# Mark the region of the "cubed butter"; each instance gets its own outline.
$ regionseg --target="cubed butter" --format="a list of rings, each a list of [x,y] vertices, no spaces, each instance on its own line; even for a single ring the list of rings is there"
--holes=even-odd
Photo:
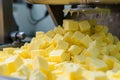
[[[91,27],[91,26],[88,21],[83,21],[79,22],[80,31],[83,32],[89,31]]]
[[[65,61],[67,60],[65,59],[70,60],[70,54],[69,53],[65,53],[65,51],[61,49],[57,50],[53,50],[49,55],[49,60],[53,62],[59,62],[57,63]]]
[[[69,45],[69,43],[68,43],[63,40],[59,40],[57,43],[55,50],[56,49],[62,49],[66,51],[68,49]]]
[[[80,47],[76,45],[71,45],[69,49],[68,48],[68,53],[69,51],[72,56],[79,55],[83,49],[83,47]]]
[[[9,58],[5,61],[8,66],[9,75],[10,73],[11,75],[11,73],[16,71],[19,67],[20,66],[24,63],[23,62],[22,58],[18,55],[15,55]]]
[[[63,20],[63,24],[64,30],[71,31],[75,31],[79,30],[79,26],[77,21],[71,20]]]

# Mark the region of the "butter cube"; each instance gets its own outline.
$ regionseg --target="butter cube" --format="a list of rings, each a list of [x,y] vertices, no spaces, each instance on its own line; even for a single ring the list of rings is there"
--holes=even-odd
[[[50,76],[50,80],[57,80],[59,76],[63,74],[63,71],[59,70],[53,70],[52,72],[51,70]]]
[[[69,53],[65,53],[65,51],[61,49],[57,50],[53,50],[49,55],[49,60],[53,62],[59,62],[57,63],[65,61],[67,60],[65,59],[70,60],[70,54]]]
[[[49,47],[45,49],[48,54],[54,49],[55,49],[55,46],[54,45],[50,45]]]
[[[68,43],[63,40],[59,40],[57,43],[55,50],[56,49],[62,49],[66,51],[68,49],[69,43]]]
[[[80,40],[82,45],[86,47],[90,46],[89,45],[90,42],[91,44],[92,40],[90,37],[90,36],[87,35]]]
[[[23,64],[24,65],[22,65],[18,68],[16,72],[20,73],[19,74],[19,75],[24,76],[29,76],[30,74],[30,70],[28,66]]]
[[[36,38],[42,37],[46,34],[45,33],[41,31],[37,31],[39,32],[36,32]]]
[[[85,56],[97,57],[99,54],[99,50],[97,46],[96,45],[96,41],[94,41],[90,43],[90,45],[82,54]]]
[[[73,20],[63,20],[63,24],[64,30],[71,31],[75,31],[79,30],[79,27],[78,22],[77,22]]]
[[[7,64],[3,63],[0,63],[0,75],[7,76],[8,76],[8,68]]]
[[[116,57],[104,55],[103,57],[103,61],[108,65],[109,69],[112,69],[115,63],[115,62],[119,62],[120,61],[115,58]]]
[[[68,49],[68,53],[69,51],[72,56],[79,55],[83,49],[83,47],[80,47],[76,45],[70,45],[72,46]]]
[[[19,67],[20,66],[23,64],[23,60],[22,59],[19,55],[14,55],[16,56],[13,56],[9,58],[5,61],[8,66],[9,75],[10,73],[11,75],[11,73],[16,71]]]
[[[74,44],[79,45],[82,43],[80,41],[85,35],[79,31],[77,31],[73,34],[72,39]]]
[[[47,76],[38,69],[36,69],[32,71],[30,75],[29,80],[47,80]]]
[[[47,45],[46,44],[47,42],[42,38],[36,38],[32,41],[31,42],[29,47],[29,51],[34,50],[46,48]]]
[[[41,70],[44,74],[48,74],[49,68],[49,66],[47,60],[45,58],[38,56],[37,57],[33,59],[32,65],[34,70],[37,69]]]
[[[48,62],[48,64],[50,68],[51,71],[55,69],[55,65],[58,63],[54,62]]]
[[[38,49],[40,50],[31,50],[31,58],[33,59],[38,56],[40,56],[47,57],[48,55],[46,51],[42,49]]]
[[[74,56],[72,60],[75,62],[73,63],[84,64],[85,64],[86,58],[86,56],[80,55],[76,55],[78,56]]]
[[[83,21],[79,22],[80,31],[83,32],[89,31],[91,27],[91,26],[88,21]]]
[[[86,80],[110,80],[106,77],[108,76],[103,72],[99,71],[99,72],[85,71],[83,71],[83,76],[85,79]],[[87,78],[86,76],[87,74]]]
[[[63,36],[60,34],[56,34],[53,39],[53,41],[58,42],[59,40],[63,40]]]
[[[86,60],[86,64],[90,65],[89,66],[89,69],[93,71],[106,71],[108,68],[107,64],[103,61],[97,58],[91,57],[87,57]]]
[[[30,58],[31,56],[28,50],[26,49],[18,49],[14,51],[15,54],[19,54],[21,57],[26,58]]]
[[[65,34],[65,32],[63,28],[64,27],[59,26],[57,27],[55,27],[54,31],[57,35],[57,33],[63,35]]]
[[[48,36],[52,38],[54,37],[56,33],[52,30],[50,30],[45,34]]]
[[[116,71],[120,70],[120,62],[114,62],[112,70],[115,71]]]
[[[66,42],[72,43],[72,40],[73,32],[70,31],[68,32],[64,35],[63,40],[68,41]]]
[[[33,60],[31,59],[23,59],[24,64],[22,65],[27,65],[27,68],[28,66],[30,70],[33,70],[32,63]]]
[[[15,48],[3,48],[3,52],[6,54],[14,54],[14,52]]]

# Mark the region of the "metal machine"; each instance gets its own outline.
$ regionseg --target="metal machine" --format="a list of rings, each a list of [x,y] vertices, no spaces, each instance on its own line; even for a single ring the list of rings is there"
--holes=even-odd
[[[46,4],[46,6],[55,24],[56,25],[60,25],[62,24],[62,20],[66,18],[69,19],[67,18],[71,18],[76,19],[77,17],[77,21],[79,19],[84,19],[80,17],[85,15],[84,14],[79,16],[75,16],[78,14],[76,12],[75,15],[72,16],[69,14],[65,16],[64,15],[63,11],[64,9],[64,5],[72,5],[71,9],[72,8],[75,8],[73,9],[78,11],[80,8],[84,13],[83,9],[84,11],[86,8],[85,6],[83,7],[84,6],[80,6],[78,5],[87,5],[87,6],[87,10],[85,11],[91,10],[89,9],[92,8],[92,10],[97,7],[102,8],[100,11],[99,9],[99,13],[93,16],[97,16],[96,17],[92,17],[91,19],[95,19],[97,17],[100,17],[104,19],[102,20],[97,20],[98,23],[103,24],[109,27],[110,31],[111,32],[115,35],[119,37],[120,39],[120,23],[119,25],[120,17],[120,0],[25,0],[29,3],[38,4]],[[105,15],[101,15],[106,11],[102,10],[102,9],[106,9],[106,8],[110,10],[110,15],[106,18],[105,19]],[[86,19],[90,19],[90,18],[92,16],[88,15],[86,18]],[[94,13],[96,12],[92,13],[92,14],[96,14]]]
[[[70,13],[66,13],[68,14],[65,16],[63,11],[64,9],[64,5],[68,4],[73,6],[70,8],[75,8],[70,10],[73,10],[77,11],[79,10],[84,12],[86,9],[86,11],[90,10],[91,7],[93,11],[96,7],[103,8],[96,11],[92,13],[96,15],[92,15],[92,19],[98,17],[96,18],[100,17],[104,19],[100,20],[97,19],[99,23],[103,24],[109,27],[111,32],[115,35],[117,35],[120,39],[120,22],[119,24],[120,18],[120,0],[26,0],[26,2],[34,4],[46,4],[46,6],[56,26],[58,25],[62,25],[63,18],[64,19],[69,18],[73,18],[78,20],[79,19],[91,19],[89,15],[83,18],[82,15],[78,16],[76,12],[72,17]],[[18,28],[14,20],[12,13],[12,0],[0,0],[0,12],[1,10],[0,17],[0,44],[7,43],[14,41],[18,41],[24,38],[24,33],[18,32]],[[110,10],[110,13],[108,17],[106,19],[105,16],[101,14],[107,10],[101,10],[105,8],[106,8]],[[17,79],[12,79],[4,77],[0,77],[1,80],[19,80]],[[10,33],[12,37],[12,39],[11,40]],[[7,45],[7,46],[11,46],[12,45]],[[94,13],[97,12],[98,14]],[[2,46],[5,47],[7,47],[6,46]],[[108,10],[107,12],[109,12]],[[94,16],[96,17],[93,17]],[[13,33],[14,32],[16,33]]]

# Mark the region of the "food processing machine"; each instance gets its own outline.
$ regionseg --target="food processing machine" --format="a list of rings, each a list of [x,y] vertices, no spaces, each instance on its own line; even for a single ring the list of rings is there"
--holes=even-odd
[[[110,28],[110,32],[111,32],[115,35],[117,35],[120,39],[120,22],[119,24],[120,18],[120,0],[26,0],[27,3],[32,4],[45,4],[56,26],[61,25],[64,18],[65,19],[74,19],[78,20],[85,19],[94,19],[98,20],[98,22],[107,26]],[[18,41],[24,38],[24,33],[20,32],[19,33],[18,27],[15,22],[12,13],[12,0],[1,0],[0,3],[0,12],[1,10],[0,17],[0,44],[10,43],[14,41]],[[65,11],[63,12],[64,9],[64,5],[72,5],[71,9]],[[0,77],[0,80],[18,80],[16,79],[12,79],[4,77]],[[89,12],[90,10],[90,14],[89,15],[85,15],[84,13]],[[71,15],[70,11],[74,11],[73,15]],[[95,11],[96,7],[101,8]],[[81,11],[79,13],[75,12],[77,11]],[[92,14],[96,14],[95,15],[91,15],[91,13],[92,11]],[[9,46],[14,46],[12,45],[6,45]],[[64,12],[65,12],[66,15],[64,15]],[[5,47],[7,46],[3,46],[1,47]],[[82,17],[83,16],[85,17]]]

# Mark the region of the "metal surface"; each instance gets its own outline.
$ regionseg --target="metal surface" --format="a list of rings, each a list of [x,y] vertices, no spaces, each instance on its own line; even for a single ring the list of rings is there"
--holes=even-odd
[[[12,2],[13,4],[12,0],[0,0],[0,44],[7,43],[13,42],[12,41],[9,34],[14,31],[18,30],[18,28],[14,20],[13,16],[12,12],[13,14],[12,7]]]
[[[26,0],[26,2],[38,4],[61,4],[59,5],[64,4],[77,4],[86,3],[87,1],[88,5],[90,3],[105,4],[120,4],[120,0]]]

